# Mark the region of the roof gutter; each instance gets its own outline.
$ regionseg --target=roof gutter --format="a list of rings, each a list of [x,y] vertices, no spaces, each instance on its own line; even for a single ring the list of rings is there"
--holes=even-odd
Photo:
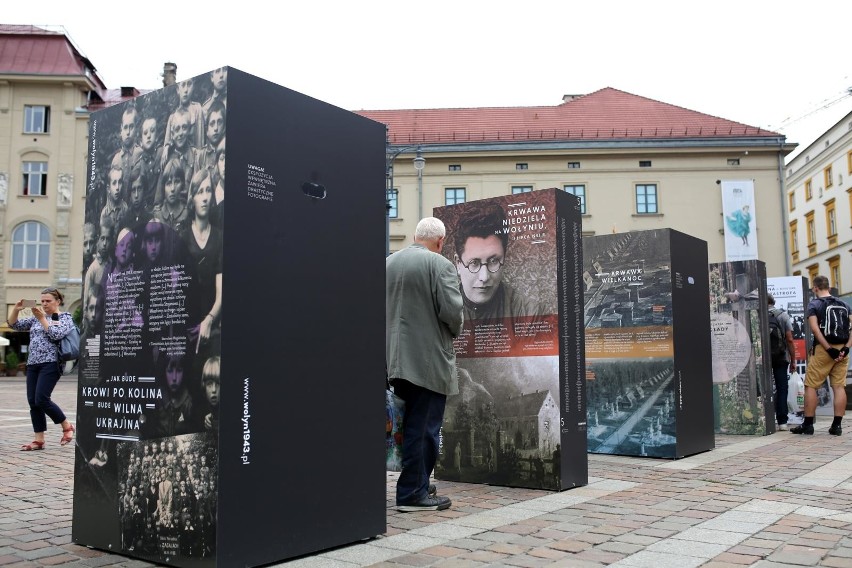
[[[779,160],[786,149],[787,154],[795,148],[796,144],[787,144],[784,136],[772,137],[699,138],[679,139],[606,140],[606,141],[589,139],[573,141],[545,140],[515,141],[511,142],[443,143],[418,142],[402,144],[389,144],[390,149],[420,144],[425,152],[446,152],[451,153],[486,152],[491,151],[510,152],[536,150],[577,151],[625,149],[689,149],[729,147],[733,148],[744,147],[752,150],[760,148],[774,149],[779,147]]]

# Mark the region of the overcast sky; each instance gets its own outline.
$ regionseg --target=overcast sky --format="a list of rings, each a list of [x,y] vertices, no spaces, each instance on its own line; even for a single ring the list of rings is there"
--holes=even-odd
[[[2,24],[62,25],[111,89],[126,85],[148,90],[160,87],[164,61],[177,63],[179,80],[228,65],[346,109],[380,109],[556,105],[564,94],[584,94],[608,87],[785,134],[802,148],[852,110],[849,23],[852,19],[851,1],[723,0],[700,2],[654,0],[601,2],[569,0],[510,2],[471,0],[432,0],[425,2],[370,0],[363,2],[315,0],[277,2],[250,0],[208,3],[160,0],[83,4],[59,0],[44,0],[38,3],[5,1],[0,16]]]

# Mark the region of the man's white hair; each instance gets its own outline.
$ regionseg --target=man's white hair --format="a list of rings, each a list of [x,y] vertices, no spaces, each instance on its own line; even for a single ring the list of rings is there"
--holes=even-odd
[[[433,241],[445,236],[446,234],[445,224],[440,220],[434,217],[428,217],[419,221],[415,230],[415,240]]]

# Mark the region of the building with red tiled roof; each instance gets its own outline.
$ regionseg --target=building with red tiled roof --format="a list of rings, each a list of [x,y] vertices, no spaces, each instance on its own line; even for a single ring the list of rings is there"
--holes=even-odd
[[[118,89],[108,89],[98,74],[96,69],[89,59],[78,49],[64,28],[56,26],[41,26],[0,24],[0,75],[8,75],[18,77],[26,77],[31,81],[56,81],[63,78],[78,86],[85,95],[85,102],[80,106],[90,112],[131,99],[148,91],[141,91],[132,87],[122,87]]]
[[[780,134],[607,87],[586,95],[567,96],[556,106],[381,110],[360,110],[358,114],[386,124],[388,137],[389,251],[399,250],[410,243],[417,221],[438,206],[553,187],[564,189],[582,197],[584,235],[661,228],[670,228],[707,240],[710,262],[725,261],[725,227],[720,189],[722,180],[754,180],[759,259],[766,262],[769,276],[788,274],[789,263],[784,233],[785,221],[783,169],[784,157],[796,147]],[[414,162],[425,166],[418,171]]]
[[[0,24],[0,72],[7,74],[50,77],[63,76],[70,77],[83,76],[91,78],[94,86],[102,89],[106,87],[97,75],[94,66],[74,45],[67,34],[61,29],[52,29],[42,26]]]
[[[643,140],[756,137],[776,140],[780,134],[656,101],[611,88],[605,88],[585,96],[569,96],[563,103],[556,106],[394,110],[361,111],[361,114],[388,125],[390,144],[508,142],[539,140],[578,141]]]
[[[36,298],[45,286],[58,286],[68,298],[66,309],[73,312],[79,303],[82,260],[89,116],[93,110],[132,98],[140,93],[134,88],[108,89],[94,66],[61,27],[0,24],[0,146],[5,149],[0,155],[0,225],[6,244],[0,250],[0,292],[7,310],[21,298]],[[14,333],[12,349],[19,349],[15,342],[27,340]]]
[[[567,96],[554,106],[383,110],[363,110],[358,113],[388,125],[389,250],[397,250],[409,244],[417,219],[446,204],[557,186],[580,196],[584,207],[583,226],[585,234],[669,227],[707,240],[711,263],[724,260],[724,225],[718,181],[747,178],[755,183],[759,254],[771,275],[789,273],[783,170],[783,158],[796,147],[780,134],[607,87],[586,95]],[[0,160],[0,195],[6,208],[4,230],[9,237],[19,225],[37,218],[50,219],[51,260],[44,278],[54,283],[76,278],[71,273],[82,247],[77,215],[83,201],[88,113],[146,92],[129,87],[108,90],[92,64],[61,28],[0,25],[0,123],[8,133],[10,150]],[[7,267],[4,285],[36,289],[43,285]],[[24,195],[25,179],[42,182],[47,194]],[[653,196],[653,208],[638,211],[637,194]],[[60,189],[73,195],[71,208],[58,202]],[[426,162],[422,171],[415,168],[412,158],[419,152]]]

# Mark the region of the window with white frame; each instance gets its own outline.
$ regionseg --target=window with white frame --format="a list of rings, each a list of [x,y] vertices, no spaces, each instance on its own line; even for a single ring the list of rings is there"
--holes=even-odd
[[[657,188],[657,184],[637,184],[635,187],[636,203],[636,212],[639,214],[654,214],[658,213]]]
[[[808,272],[809,276],[808,275],[808,280],[812,283],[814,279],[819,273],[819,263],[815,263],[807,266],[806,268]]]
[[[805,216],[807,232],[807,243],[809,248],[816,248],[816,232],[815,227],[814,212],[810,210]]]
[[[840,278],[841,278],[840,261],[840,256],[838,255],[826,259],[829,266],[829,275],[830,285],[842,291],[842,288]]]
[[[798,237],[797,222],[795,219],[790,225],[790,230],[791,252],[794,254],[798,254],[799,250],[798,243]]]
[[[831,199],[825,203],[826,211],[826,221],[827,235],[829,238],[837,236],[837,224],[835,204],[835,199]]]
[[[466,202],[466,188],[445,188],[445,205],[452,205]]]
[[[387,198],[388,218],[398,218],[398,190],[394,189],[387,192]]]
[[[50,248],[50,235],[48,227],[41,223],[34,221],[28,221],[17,226],[12,232],[11,247],[11,268],[22,270],[47,270],[49,266]]]
[[[25,105],[24,112],[24,133],[45,133],[49,132],[50,107],[37,105]]]
[[[573,185],[564,185],[564,191],[565,191],[578,197],[580,201],[580,210],[581,214],[586,214],[586,189],[584,184],[575,184]]]
[[[31,162],[27,161],[22,164],[23,179],[22,182],[22,195],[42,196],[46,195],[47,183],[47,172],[48,166],[47,162]]]
[[[511,188],[511,192],[513,195],[525,193],[530,192],[533,190],[532,186],[512,186]]]

